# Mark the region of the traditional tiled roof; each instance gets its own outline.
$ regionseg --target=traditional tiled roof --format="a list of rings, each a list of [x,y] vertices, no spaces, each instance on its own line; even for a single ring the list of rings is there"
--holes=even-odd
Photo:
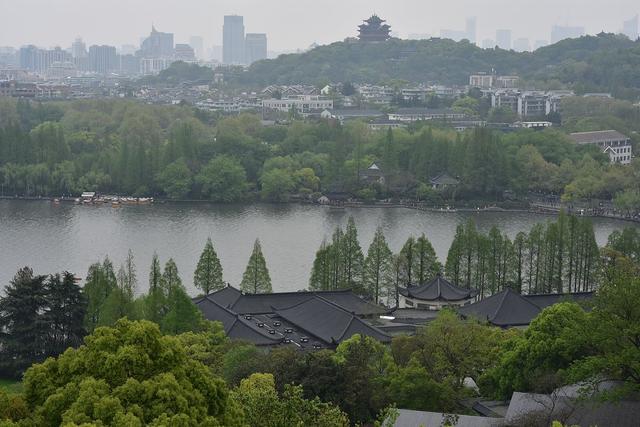
[[[438,175],[430,179],[430,183],[432,184],[441,185],[457,185],[459,184],[459,180],[453,177],[447,173],[446,172]]]
[[[625,135],[615,130],[605,130],[601,131],[583,132],[572,133],[568,136],[575,142],[579,144],[591,144],[601,142],[611,141],[628,140],[629,138]]]
[[[425,301],[460,301],[474,297],[477,293],[473,290],[465,289],[457,286],[448,281],[438,274],[433,280],[426,284],[419,286],[409,287],[405,289],[401,289],[402,294],[407,297],[418,299]]]
[[[299,303],[309,298],[309,296],[316,295],[320,296],[359,316],[372,316],[385,314],[388,310],[383,307],[369,302],[357,296],[350,290],[322,291],[308,292],[304,291],[298,292],[286,292],[259,294],[245,294],[231,286],[222,289],[207,296],[219,304],[232,310],[237,313],[244,314],[274,313],[275,309],[289,307]]]
[[[306,300],[287,308],[276,310],[276,314],[292,324],[319,338],[326,343],[336,345],[356,334],[372,337],[382,342],[390,342],[391,338],[380,330],[366,323],[352,313],[324,298],[317,295],[310,295]]]
[[[258,346],[265,345],[269,346],[281,344],[284,338],[279,334],[270,335],[266,329],[259,327],[256,323],[251,321],[243,316],[235,313],[219,304],[212,299],[205,296],[195,302],[196,306],[200,309],[204,317],[208,320],[221,322],[227,336],[233,339],[245,340],[253,343]]]
[[[547,307],[561,302],[570,301],[580,303],[588,304],[594,296],[594,292],[582,292],[578,293],[558,294],[537,294],[523,295],[524,298],[538,306],[541,310]]]
[[[521,326],[526,326],[540,313],[541,309],[535,304],[509,288],[506,289],[494,295],[472,304],[458,308],[458,312],[465,317],[473,317],[483,321],[485,320],[493,325],[502,327]]]

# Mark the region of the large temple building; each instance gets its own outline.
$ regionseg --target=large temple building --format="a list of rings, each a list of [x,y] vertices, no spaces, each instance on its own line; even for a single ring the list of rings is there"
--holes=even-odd
[[[308,349],[334,348],[343,341],[356,334],[372,337],[383,343],[389,343],[392,338],[369,322],[374,319],[387,313],[387,309],[364,300],[349,290],[307,292],[288,292],[264,294],[246,294],[233,287],[229,286],[206,296],[195,298],[194,302],[207,320],[222,322],[226,335],[233,339],[239,339],[251,342],[259,346],[273,347],[284,345],[294,346],[301,350]]]
[[[359,40],[365,42],[376,42],[385,41],[390,38],[390,26],[384,22],[387,22],[374,14],[369,19],[365,20],[363,24],[359,25]]]

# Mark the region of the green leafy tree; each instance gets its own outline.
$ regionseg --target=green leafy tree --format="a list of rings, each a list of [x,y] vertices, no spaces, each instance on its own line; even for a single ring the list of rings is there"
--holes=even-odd
[[[372,242],[368,250],[364,268],[364,285],[369,296],[376,302],[384,302],[388,305],[395,303],[395,288],[393,278],[393,268],[392,263],[393,255],[388,246],[382,229],[379,227],[376,231]]]
[[[279,202],[287,201],[290,194],[296,187],[294,180],[290,172],[284,169],[272,169],[262,174],[261,179],[261,195],[264,200]]]
[[[113,328],[99,328],[85,339],[85,346],[67,351],[56,359],[51,358],[29,369],[24,378],[25,396],[33,416],[45,425],[78,424],[91,423],[108,426],[127,425],[243,425],[234,405],[230,404],[224,382],[201,363],[188,358],[184,346],[177,337],[162,336],[157,325],[146,321],[134,322],[120,319]]]
[[[567,370],[576,359],[591,354],[587,317],[587,313],[575,303],[560,303],[547,308],[533,320],[523,335],[513,337],[503,348],[499,354],[497,366],[487,371],[480,382],[482,389],[492,395],[503,397],[511,396],[514,391],[549,393],[558,387],[567,383]]]
[[[584,329],[570,338],[569,344],[591,339],[595,346],[595,354],[587,352],[577,353],[580,357],[570,368],[570,378],[574,381],[578,380],[587,382],[592,390],[596,389],[601,378],[621,381],[622,385],[618,390],[613,390],[608,398],[618,398],[623,395],[636,394],[640,389],[640,341],[637,334],[640,329],[640,308],[637,303],[640,299],[640,280],[635,270],[618,267],[612,273],[609,279],[600,288],[596,297],[594,307],[590,315],[590,322],[580,324]],[[570,351],[576,347],[569,345]]]
[[[367,422],[373,420],[377,412],[384,407],[384,398],[380,380],[385,373],[390,361],[390,357],[385,346],[373,338],[357,334],[338,345],[334,356],[342,371],[344,386],[341,407],[349,416],[351,422]]]
[[[237,389],[232,391],[231,396],[242,407],[246,421],[249,425],[258,427],[263,426],[302,426],[335,427],[345,427],[349,425],[347,416],[338,408],[327,403],[323,403],[317,398],[310,400],[304,399],[302,386],[286,385],[283,393],[279,395],[276,389],[273,374],[255,373],[241,381]]]
[[[454,312],[449,310],[444,310],[439,313],[437,318],[431,322],[417,334],[416,339],[418,349],[413,353],[417,360],[432,376],[437,382],[450,384],[454,391],[459,392],[463,389],[463,384],[466,376],[478,381],[483,372],[495,364],[495,355],[503,341],[503,333],[498,329],[484,326],[473,320],[460,320]]]
[[[192,175],[191,171],[183,159],[179,159],[168,165],[157,175],[156,180],[164,193],[171,199],[183,199],[190,193],[192,184]]]
[[[196,183],[200,186],[202,195],[211,200],[217,202],[233,202],[241,200],[245,196],[247,189],[247,178],[245,169],[238,161],[231,157],[224,155],[220,155],[211,160],[208,164],[204,166],[196,177]]]
[[[174,260],[170,258],[165,265],[164,271],[162,275],[162,287],[164,294],[165,306],[163,311],[164,313],[159,323],[163,332],[174,335],[186,332],[195,332],[203,330],[205,327],[204,320],[200,311],[191,300],[186,291],[179,276],[178,268]]]
[[[259,239],[254,242],[253,250],[249,260],[240,285],[242,291],[256,294],[259,293],[271,293],[272,289],[271,280]]]
[[[224,288],[225,284],[224,285],[221,263],[213,246],[211,238],[208,238],[203,251],[198,262],[194,275],[194,285],[201,290],[206,295],[214,291]]]

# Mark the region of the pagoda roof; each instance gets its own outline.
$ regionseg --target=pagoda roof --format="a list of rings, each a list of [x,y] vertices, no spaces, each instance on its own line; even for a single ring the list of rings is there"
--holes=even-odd
[[[459,301],[472,298],[476,295],[476,291],[459,287],[450,282],[440,275],[437,275],[434,279],[424,285],[416,286],[410,286],[399,291],[405,296],[425,301]]]

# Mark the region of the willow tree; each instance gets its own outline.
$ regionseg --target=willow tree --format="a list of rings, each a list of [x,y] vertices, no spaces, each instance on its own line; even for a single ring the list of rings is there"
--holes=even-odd
[[[203,251],[198,262],[194,275],[194,285],[198,288],[202,290],[205,295],[217,290],[224,288],[223,276],[223,272],[221,264],[216,252],[213,246],[211,238],[208,238]]]
[[[240,285],[241,290],[244,292],[257,294],[258,293],[272,293],[272,287],[271,280],[264,256],[263,255],[259,239],[255,239],[254,245],[252,253],[249,260]]]

